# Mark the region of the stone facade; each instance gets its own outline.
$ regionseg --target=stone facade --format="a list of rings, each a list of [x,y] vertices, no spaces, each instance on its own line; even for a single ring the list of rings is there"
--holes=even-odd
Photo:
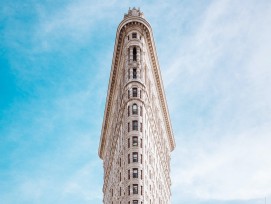
[[[133,8],[129,10],[120,24],[117,30],[109,84],[99,149],[99,155],[103,162],[104,170],[103,203],[108,204],[169,204],[171,193],[170,188],[171,184],[170,175],[170,153],[175,148],[175,144],[165,97],[159,65],[151,28],[149,24],[144,18],[143,13],[138,9]]]

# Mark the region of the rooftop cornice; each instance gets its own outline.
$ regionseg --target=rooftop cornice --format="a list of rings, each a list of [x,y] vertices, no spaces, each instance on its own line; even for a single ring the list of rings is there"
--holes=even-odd
[[[125,34],[126,29],[130,26],[138,25],[140,27],[146,32],[147,42],[146,41],[150,54],[151,60],[155,74],[156,84],[158,88],[158,92],[162,107],[163,111],[163,115],[166,123],[166,128],[170,146],[171,151],[173,151],[175,147],[175,142],[173,133],[168,109],[164,90],[163,85],[158,58],[156,52],[154,40],[151,27],[149,23],[144,19],[142,13],[142,16],[138,15],[130,15],[126,14],[124,18],[117,28],[116,38],[115,42],[114,51],[112,62],[110,77],[108,88],[105,111],[104,112],[104,116],[102,128],[101,133],[99,149],[98,154],[102,160],[104,156],[104,149],[106,141],[105,136],[108,130],[108,125],[109,116],[111,111],[112,103],[113,95],[114,97],[116,78],[118,69],[122,50]]]

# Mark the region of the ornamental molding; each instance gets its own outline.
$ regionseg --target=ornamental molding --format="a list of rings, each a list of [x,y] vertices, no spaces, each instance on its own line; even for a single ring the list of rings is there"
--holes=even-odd
[[[146,45],[148,48],[150,53],[150,57],[156,83],[158,89],[158,93],[161,103],[163,116],[166,124],[167,135],[169,140],[171,151],[173,151],[175,147],[175,142],[173,133],[170,121],[170,118],[165,96],[160,70],[153,37],[151,27],[149,23],[145,19],[139,16],[128,15],[130,16],[125,16],[124,20],[119,24],[117,31],[114,50],[109,83],[108,88],[105,111],[104,112],[104,116],[101,133],[99,149],[98,153],[101,159],[105,158],[104,157],[104,150],[106,143],[106,136],[108,131],[109,125],[109,119],[113,103],[112,99],[113,100],[115,92],[117,80],[116,80],[118,69],[119,68],[123,49],[122,49],[124,42],[127,29],[136,26],[142,29],[142,31],[145,35],[146,39]]]

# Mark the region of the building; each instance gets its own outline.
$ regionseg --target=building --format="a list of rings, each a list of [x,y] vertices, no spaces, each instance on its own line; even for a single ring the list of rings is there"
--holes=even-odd
[[[175,144],[161,76],[158,60],[156,53],[154,41],[150,24],[145,19],[142,12],[138,9],[133,8],[126,13],[123,20],[118,27],[116,37],[110,77],[99,148],[99,155],[103,162],[104,170],[103,203],[108,204],[166,204],[170,203],[171,192],[170,189],[171,184],[170,173],[170,153],[175,148]]]

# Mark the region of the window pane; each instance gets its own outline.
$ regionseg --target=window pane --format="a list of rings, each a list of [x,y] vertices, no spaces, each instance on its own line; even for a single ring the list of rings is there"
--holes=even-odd
[[[133,79],[136,79],[137,77],[137,73],[136,68],[133,68]]]
[[[137,132],[138,128],[138,121],[134,120],[133,122],[132,120],[132,130],[136,130]]]
[[[138,168],[133,168],[133,178],[138,178]]]
[[[133,184],[133,194],[138,194],[138,184]]]
[[[132,33],[132,38],[137,38],[137,33]]]
[[[132,139],[132,145],[134,146],[138,146],[138,137],[136,136],[135,135]]]
[[[137,88],[133,88],[132,91],[133,97],[137,97]]]
[[[137,152],[133,152],[133,162],[138,162],[138,153]]]
[[[133,49],[133,61],[136,61],[137,59],[137,51],[135,46]]]
[[[137,104],[133,104],[132,109],[132,114],[138,114],[138,108]]]

